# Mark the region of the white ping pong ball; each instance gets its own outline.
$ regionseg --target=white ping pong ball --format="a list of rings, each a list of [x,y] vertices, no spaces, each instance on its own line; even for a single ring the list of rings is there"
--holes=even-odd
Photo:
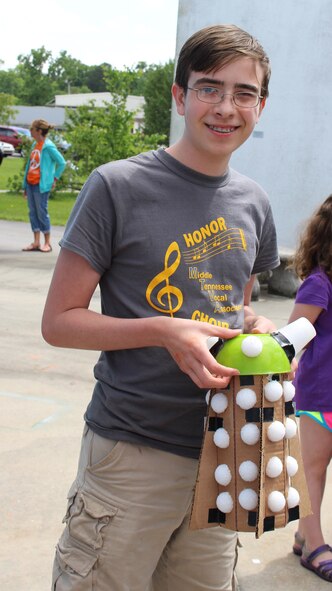
[[[282,385],[283,387],[284,398],[286,402],[287,402],[291,401],[294,397],[295,393],[295,388],[291,381],[285,380]]]
[[[229,466],[226,464],[221,464],[217,466],[217,467],[214,474],[215,475],[215,479],[217,483],[223,486],[226,486],[231,482],[232,476]]]
[[[262,352],[263,346],[262,342],[260,338],[256,336],[250,335],[243,339],[242,343],[241,344],[241,349],[244,355],[248,357],[257,357]]]
[[[240,492],[238,499],[240,504],[242,508],[248,511],[252,511],[253,510],[257,507],[258,501],[258,496],[256,492],[254,490],[250,489],[245,489]]]
[[[283,389],[281,383],[275,380],[272,380],[265,384],[264,389],[264,395],[266,399],[270,402],[274,402],[278,401],[281,397],[283,393]]]
[[[286,500],[283,494],[279,491],[274,491],[269,494],[268,499],[268,506],[270,510],[274,513],[277,513],[283,510],[285,506],[286,502]]]
[[[248,445],[254,445],[259,441],[260,437],[260,433],[259,429],[256,424],[252,423],[246,423],[241,429],[240,435],[243,442]]]
[[[212,397],[211,402],[211,406],[212,410],[218,414],[223,413],[226,409],[228,405],[228,400],[226,395],[221,393],[217,393]]]
[[[276,456],[272,456],[268,461],[266,465],[266,472],[267,476],[271,478],[275,478],[279,476],[282,473],[283,469],[283,465],[281,459]]]
[[[230,439],[229,433],[223,428],[221,427],[214,432],[213,439],[216,446],[223,449],[229,447]]]
[[[284,424],[279,421],[276,420],[269,425],[267,432],[268,439],[273,442],[277,442],[280,441],[284,438],[286,430]]]
[[[255,481],[258,475],[258,466],[253,461],[249,460],[245,460],[240,464],[239,468],[239,472],[240,476],[244,481],[249,482]]]
[[[233,501],[231,495],[227,492],[223,492],[218,495],[218,496],[216,500],[217,507],[221,512],[226,513],[230,513],[233,509]]]
[[[250,409],[251,408],[256,404],[257,398],[255,391],[249,388],[244,388],[240,390],[239,390],[237,394],[236,395],[236,402],[241,409],[246,410]]]
[[[286,465],[287,473],[289,477],[292,477],[297,473],[298,469],[298,464],[297,460],[293,457],[292,456],[288,456],[286,459]]]
[[[300,500],[300,496],[297,490],[293,487],[289,487],[287,498],[287,502],[288,508],[293,508],[299,505]]]
[[[296,435],[297,431],[297,426],[296,421],[288,417],[287,417],[285,421],[285,434],[287,439],[293,438]]]

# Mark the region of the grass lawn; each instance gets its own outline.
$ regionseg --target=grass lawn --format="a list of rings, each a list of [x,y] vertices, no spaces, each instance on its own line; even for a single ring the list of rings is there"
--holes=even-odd
[[[8,190],[8,178],[13,176],[18,175],[23,168],[24,162],[24,158],[19,157],[15,156],[13,157],[5,157],[0,168],[0,190]]]
[[[0,219],[12,221],[22,221],[29,222],[27,201],[23,196],[23,191],[21,194],[9,193],[0,193]],[[55,198],[49,199],[49,213],[52,225],[65,226],[72,208],[76,199],[76,194],[70,193],[58,193]]]
[[[23,190],[19,193],[0,193],[0,219],[11,221],[29,221],[27,201],[23,196]],[[66,224],[69,215],[76,199],[76,193],[71,193],[58,192],[55,197],[49,200],[49,212],[52,225],[58,225],[62,226]],[[24,159],[19,157],[8,157],[3,159],[3,163],[0,167],[0,190],[8,190],[8,178],[18,174],[22,170]]]

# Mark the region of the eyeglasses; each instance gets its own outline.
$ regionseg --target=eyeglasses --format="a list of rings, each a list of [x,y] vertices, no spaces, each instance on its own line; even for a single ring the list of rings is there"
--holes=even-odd
[[[256,94],[256,93],[248,91],[240,91],[233,93],[225,93],[221,90],[217,88],[213,87],[207,87],[195,88],[187,86],[188,89],[196,92],[198,100],[205,103],[213,104],[217,104],[223,101],[225,96],[231,96],[233,101],[236,106],[243,108],[255,108],[264,97]]]

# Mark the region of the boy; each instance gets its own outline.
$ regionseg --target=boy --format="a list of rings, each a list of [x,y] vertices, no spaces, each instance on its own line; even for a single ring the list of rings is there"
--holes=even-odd
[[[197,32],[185,43],[180,54],[172,92],[179,113],[186,121],[182,138],[174,145],[122,161],[109,163],[94,171],[83,188],[68,223],[45,308],[42,335],[51,345],[103,351],[95,368],[96,386],[86,413],[78,475],[70,491],[65,530],[57,547],[52,588],[61,591],[93,589],[100,591],[200,591],[232,589],[237,540],[236,534],[219,527],[194,532],[187,529],[206,412],[205,396],[207,389],[224,387],[236,370],[218,365],[206,346],[208,337],[230,338],[241,332],[268,332],[276,328],[269,320],[255,315],[249,304],[255,274],[279,265],[274,224],[268,199],[258,184],[228,168],[231,154],[250,136],[266,102],[270,72],[268,58],[257,41],[236,26],[215,25]],[[101,290],[102,314],[87,309],[98,282]]]

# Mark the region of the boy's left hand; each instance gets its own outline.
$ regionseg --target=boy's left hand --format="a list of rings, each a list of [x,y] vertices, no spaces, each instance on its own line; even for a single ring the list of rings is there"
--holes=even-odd
[[[276,325],[269,319],[263,316],[252,315],[245,318],[244,329],[244,333],[263,334],[268,334],[277,330]]]

